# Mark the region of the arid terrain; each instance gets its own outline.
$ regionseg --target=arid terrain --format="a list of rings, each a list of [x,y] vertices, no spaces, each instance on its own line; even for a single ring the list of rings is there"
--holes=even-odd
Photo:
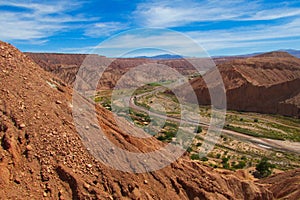
[[[290,54],[283,52],[272,52],[249,58],[238,59],[223,63],[217,66],[220,72],[226,89],[227,103],[227,108],[232,110],[256,112],[274,114],[279,114],[289,116],[300,117],[300,103],[299,98],[300,90],[299,86],[300,82],[300,59],[292,56]],[[200,77],[190,81],[197,95],[200,105],[210,105],[210,100],[209,93],[203,79]],[[206,74],[207,79],[213,79],[216,72],[212,71]],[[178,89],[183,91],[184,86]]]
[[[267,199],[300,199],[299,185],[300,177],[299,169],[281,172],[263,179],[255,179],[245,170],[232,171],[225,169],[218,169],[204,164],[197,160],[191,160],[188,151],[175,162],[164,168],[154,172],[136,174],[123,172],[110,168],[94,158],[89,151],[83,144],[82,140],[75,127],[72,114],[72,84],[75,79],[75,75],[85,55],[66,56],[57,54],[24,54],[9,44],[0,41],[0,137],[1,141],[0,154],[0,193],[1,199],[173,199],[245,199],[250,200]],[[229,109],[270,113],[275,113],[292,116],[299,117],[299,59],[279,53],[275,56],[279,59],[274,59],[274,54],[222,63],[219,67],[227,89]],[[143,139],[133,137],[129,132],[142,130],[135,127],[124,119],[120,117],[123,127],[117,126],[113,114],[99,104],[95,104],[98,123],[108,139],[121,148],[129,151],[140,152],[149,152],[164,146],[163,142],[158,140],[154,137]],[[146,61],[142,59],[119,59],[108,71],[102,86],[108,90],[124,72],[123,70]],[[195,78],[190,80],[199,94],[205,93],[200,81]],[[90,100],[81,97],[77,100],[93,104]],[[181,64],[174,64],[174,68],[179,69],[185,67]],[[94,124],[87,124],[83,129],[90,129]],[[185,75],[193,75],[192,68]],[[94,55],[98,60],[104,57]],[[182,61],[171,61],[178,63]],[[210,102],[200,102],[205,104]]]
[[[177,70],[184,75],[193,75],[196,71],[189,62],[183,59],[165,60],[154,60],[138,58],[120,58],[114,59],[96,55],[89,55],[88,61],[93,63],[94,68],[105,65],[108,65],[99,82],[99,89],[112,89],[116,84],[122,75],[129,71],[130,69],[140,65],[153,63],[162,64],[169,66]],[[47,71],[54,73],[68,84],[72,85],[75,81],[76,75],[80,67],[88,56],[84,54],[64,54],[42,53],[26,53],[30,58]],[[166,75],[166,79],[169,79],[170,77]]]
[[[227,92],[228,109],[246,111],[277,114],[300,117],[299,89],[300,65],[300,59],[292,56],[285,52],[272,52],[248,58],[231,57],[217,58],[214,59],[222,76]],[[191,84],[199,97],[198,100],[201,105],[210,105],[210,99],[206,84],[193,67],[193,61],[186,59],[159,60],[139,59],[131,59],[125,58],[111,59],[101,56],[93,55],[94,58],[88,60],[93,60],[95,67],[105,64],[109,65],[99,82],[99,89],[112,89],[123,74],[132,68],[144,64],[154,63],[166,65],[177,70],[182,74],[191,77]],[[87,55],[81,54],[57,54],[25,53],[44,69],[55,74],[65,82],[72,85],[76,78],[76,74]],[[208,79],[214,75],[213,71],[207,74]],[[196,63],[203,63],[200,58]],[[166,80],[173,78],[166,76]],[[181,87],[178,89],[184,91]],[[192,78],[198,76],[200,78]]]

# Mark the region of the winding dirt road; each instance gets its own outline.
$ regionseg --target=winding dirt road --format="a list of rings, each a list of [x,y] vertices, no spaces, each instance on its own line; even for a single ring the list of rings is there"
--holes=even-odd
[[[278,150],[281,151],[291,152],[296,153],[300,153],[300,142],[293,142],[278,140],[262,138],[259,138],[247,135],[233,131],[224,129],[222,131],[222,135],[226,135],[238,140],[243,141],[249,142],[261,148]],[[186,120],[174,117],[168,116],[155,112],[152,111],[140,106],[136,105],[134,101],[134,97],[131,97],[129,101],[129,106],[133,109],[140,111],[145,112],[152,116],[158,117],[162,119],[168,120],[176,122],[189,124],[194,125],[200,125],[204,128],[208,129],[210,125],[209,123],[203,122],[197,122],[193,120]],[[139,98],[145,95],[148,95],[156,92],[160,90],[160,87],[154,91],[149,92],[137,95],[135,98]]]

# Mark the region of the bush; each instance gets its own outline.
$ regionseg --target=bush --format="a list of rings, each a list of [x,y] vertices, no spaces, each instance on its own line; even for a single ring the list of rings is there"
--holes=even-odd
[[[199,160],[204,161],[208,161],[208,158],[207,157],[203,157]]]
[[[203,127],[200,126],[196,127],[195,132],[196,133],[201,133],[202,132],[202,128]]]
[[[256,170],[257,170],[255,174],[256,177],[259,178],[263,178],[268,176],[271,175],[273,167],[274,169],[275,167],[275,165],[268,162],[268,159],[264,157],[265,158],[262,158],[260,162],[256,165]]]
[[[229,159],[228,157],[223,157],[222,159],[222,163],[227,163]]]
[[[230,167],[228,163],[223,163],[223,168],[225,169],[229,169]]]
[[[233,168],[237,169],[241,169],[245,167],[246,165],[245,161],[239,161],[239,163],[234,165],[233,164]]]
[[[191,152],[193,151],[192,147],[188,147],[186,151],[190,153]]]
[[[176,132],[169,131],[165,131],[161,133],[163,134],[156,138],[159,140],[162,141],[171,141],[172,138],[176,136]]]
[[[257,117],[256,119],[255,117],[254,122],[256,122],[257,124],[258,120]]]
[[[223,166],[223,168],[228,169],[230,168],[229,163],[228,164],[229,158],[227,157],[223,157],[222,160],[222,162],[221,162]]]
[[[191,157],[192,160],[199,160],[200,159],[199,154],[192,154]]]

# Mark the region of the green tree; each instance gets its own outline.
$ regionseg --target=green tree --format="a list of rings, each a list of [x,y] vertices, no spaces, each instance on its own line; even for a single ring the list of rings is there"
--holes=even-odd
[[[274,169],[276,165],[269,163],[268,159],[264,157],[265,158],[262,158],[260,162],[256,165],[256,171],[257,169],[256,177],[261,178],[267,177],[267,176],[271,175],[273,167]]]
[[[207,157],[203,157],[199,160],[204,161],[208,161],[208,158]]]
[[[199,160],[200,159],[199,154],[192,154],[191,157],[192,160]]]
[[[237,169],[241,169],[245,167],[246,165],[245,161],[239,161],[239,163],[238,164],[234,164],[233,167],[233,168]]]
[[[223,168],[228,169],[230,168],[229,163],[228,164],[229,158],[227,157],[223,157],[222,160],[222,162],[221,162],[223,166]]]
[[[203,127],[199,126],[195,128],[195,133],[201,133],[202,132],[202,128]]]

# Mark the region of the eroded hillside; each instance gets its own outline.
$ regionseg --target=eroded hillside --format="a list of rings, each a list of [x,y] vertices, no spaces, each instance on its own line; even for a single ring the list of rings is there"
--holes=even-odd
[[[227,108],[233,110],[259,112],[262,113],[278,114],[290,116],[300,117],[300,104],[299,99],[300,87],[300,59],[294,57],[285,52],[273,52],[250,58],[238,59],[220,64],[218,68],[222,77],[226,89],[227,101]],[[202,78],[199,77],[192,80],[190,83],[193,87],[198,97],[198,100],[201,105],[210,105],[210,99],[206,84]],[[209,80],[213,80],[216,76],[216,71],[211,71],[204,76]],[[180,89],[184,88],[186,86],[182,86]]]

